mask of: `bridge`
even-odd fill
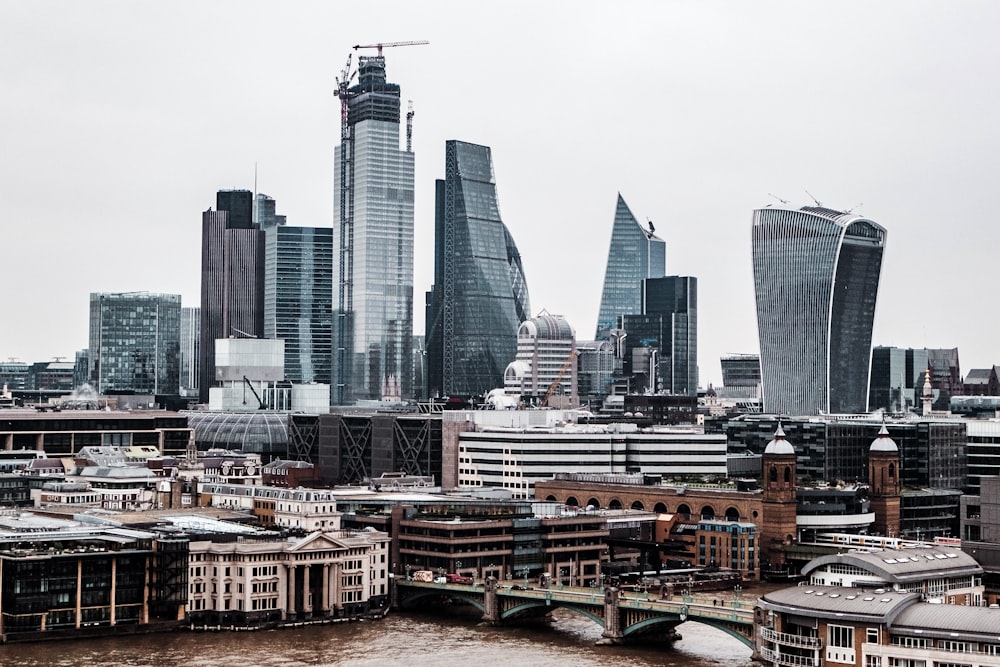
[[[752,649],[754,645],[754,611],[737,598],[723,601],[722,607],[704,599],[685,595],[677,599],[663,599],[654,594],[621,590],[617,587],[595,588],[556,586],[544,588],[501,584],[492,578],[468,584],[420,582],[397,576],[393,581],[393,608],[414,609],[443,596],[470,604],[482,612],[482,620],[493,625],[500,625],[526,618],[543,616],[558,608],[582,615],[603,627],[601,644],[620,644],[635,638],[674,638],[676,626],[685,621],[698,622],[717,628],[734,637]]]

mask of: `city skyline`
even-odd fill
[[[809,191],[827,207],[859,213],[892,229],[893,241],[883,264],[873,345],[960,349],[962,373],[1000,361],[978,280],[1000,239],[987,198],[1000,132],[990,121],[1000,109],[1000,97],[987,78],[1000,52],[989,30],[1000,18],[1000,7],[984,2],[915,6],[903,2],[796,5],[758,3],[587,5],[509,5],[473,34],[454,29],[466,10],[459,3],[386,4],[378,26],[362,26],[340,8],[311,3],[288,8],[253,2],[166,7],[115,2],[69,3],[6,3],[0,54],[8,65],[0,76],[7,92],[0,119],[10,129],[0,163],[9,219],[4,236],[8,286],[0,297],[0,356],[31,362],[72,355],[87,345],[87,294],[138,291],[182,294],[185,307],[199,305],[199,213],[210,206],[217,189],[255,188],[276,198],[293,226],[333,226],[333,159],[341,130],[334,82],[348,53],[375,55],[350,46],[395,40],[429,40],[429,45],[384,50],[390,77],[414,103],[415,205],[414,293],[423,294],[433,283],[433,190],[448,138],[492,147],[504,219],[521,252],[535,311],[561,312],[578,331],[589,332],[596,321],[615,193],[620,192],[642,223],[650,217],[667,246],[666,274],[699,277],[699,367],[702,384],[720,381],[719,356],[757,351],[750,235],[752,210],[787,199],[791,208],[813,203]],[[978,317],[984,303],[987,320],[980,326],[955,326],[960,319]],[[423,332],[423,310],[418,296],[412,329]],[[945,275],[938,247],[953,246]]]

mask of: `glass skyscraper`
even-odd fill
[[[481,395],[493,389],[503,387],[505,367],[516,355],[518,326],[530,317],[528,292],[520,256],[512,237],[500,217],[490,147],[452,140],[446,142],[445,179],[436,181],[435,252],[435,283],[427,296],[426,333],[428,364],[428,387],[430,395]]]
[[[333,281],[333,229],[326,228],[284,226],[284,216],[273,215],[274,200],[264,195],[258,195],[258,219],[265,234],[264,334],[265,338],[284,339],[284,378],[296,384],[313,383],[329,384],[331,380],[332,303]]]
[[[90,381],[99,393],[170,394],[179,394],[181,295],[137,293],[90,293],[89,369]]]
[[[887,231],[876,222],[851,214],[820,207],[805,207],[795,210],[768,207],[754,211],[752,242],[764,410],[772,414],[813,415],[820,413],[855,413],[867,410],[873,320]]]
[[[652,223],[647,228],[640,225],[619,193],[617,203],[597,326],[597,338],[605,338],[609,330],[619,328],[621,315],[642,314],[642,280],[649,278],[660,278],[665,276],[665,242],[655,235]]]
[[[333,359],[332,401],[336,404],[349,404],[359,399],[412,397],[412,325],[414,193],[414,153],[400,150],[400,87],[386,81],[385,58],[379,57],[359,57],[358,82],[346,94],[347,128],[335,157],[334,222]]]

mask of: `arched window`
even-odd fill
[[[732,522],[736,522],[740,520],[740,513],[738,509],[734,507],[730,507],[726,509],[725,517],[726,521]]]
[[[635,500],[631,505],[631,509],[636,510],[645,510],[644,506],[642,502],[638,500]]]
[[[772,466],[770,470],[769,477],[769,481],[776,484],[778,480],[777,472],[776,467]]]
[[[890,463],[888,468],[889,474],[889,478],[891,479],[895,479],[895,465],[894,463]]]
[[[565,504],[568,506],[575,507],[579,507],[579,502],[577,498],[572,496],[571,496],[569,497],[568,497]]]
[[[677,509],[677,514],[683,515],[689,518],[691,513],[689,506],[685,504],[680,504]]]
[[[668,513],[668,508],[664,503],[660,502],[654,506],[654,512],[661,513]]]
[[[622,509],[622,504],[619,499],[615,498],[610,501],[608,507],[609,509],[616,510]]]
[[[546,497],[546,501],[551,502],[555,501],[557,500],[555,496],[551,495],[550,495]]]
[[[702,507],[701,512],[701,518],[707,520],[711,520],[715,518],[715,513],[714,508],[708,505]]]
[[[786,466],[784,469],[784,483],[788,485],[791,481],[791,476],[790,467]]]
[[[587,503],[587,506],[592,508],[597,509],[601,508],[601,504],[599,500],[595,498],[590,498]]]

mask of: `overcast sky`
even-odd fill
[[[1000,151],[999,2],[980,2],[605,2],[201,2],[0,1],[0,268],[0,360],[42,361],[88,347],[88,293],[135,291],[180,293],[186,306],[199,306],[201,212],[214,206],[216,189],[255,187],[274,198],[290,225],[332,226],[333,156],[339,137],[339,103],[332,91],[353,44],[428,39],[431,45],[385,49],[388,76],[413,103],[416,181],[415,330],[422,335],[424,294],[433,276],[434,179],[443,177],[445,140],[458,139],[492,146],[502,216],[521,251],[533,309],[565,314],[581,339],[593,338],[617,194],[621,193],[639,220],[652,219],[667,245],[667,272],[699,279],[699,360],[702,383],[721,381],[720,354],[758,351],[751,258],[751,211],[785,198],[794,207],[813,203],[862,213],[889,230],[873,343],[906,347],[959,347],[963,373],[998,363],[996,273],[1000,235],[995,198]]]

